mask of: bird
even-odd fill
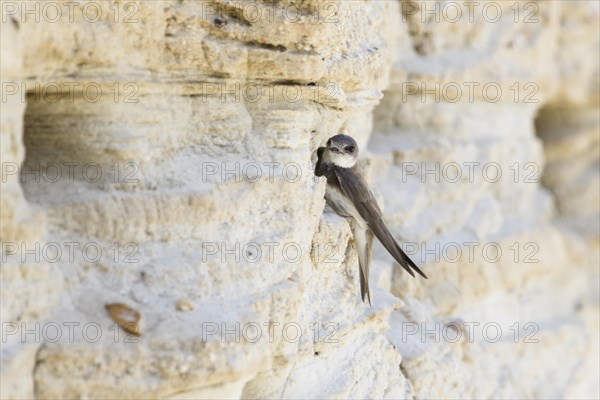
[[[368,186],[357,164],[359,151],[356,141],[351,136],[342,133],[329,138],[324,147],[319,147],[317,151],[317,160],[314,171],[316,176],[326,178],[325,200],[335,213],[347,220],[351,228],[358,255],[361,297],[363,302],[367,299],[371,307],[371,299],[369,287],[369,272],[372,256],[373,235],[377,238],[389,253],[411,276],[415,277],[415,271],[426,280],[428,278],[415,263],[407,256],[393,236],[384,221],[382,212],[374,196]]]

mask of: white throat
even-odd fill
[[[329,151],[325,161],[333,163],[333,164],[342,168],[352,168],[356,163],[356,158],[350,155],[346,154],[342,154],[334,153]]]

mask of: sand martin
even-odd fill
[[[347,135],[339,134],[328,139],[325,147],[320,147],[317,151],[318,160],[315,167],[315,176],[325,176],[327,180],[325,196],[326,203],[339,215],[346,218],[350,225],[357,251],[360,270],[360,278],[361,296],[364,303],[366,297],[371,305],[368,281],[372,252],[373,235],[377,237],[380,242],[401,266],[414,277],[414,270],[423,277],[428,278],[403,251],[390,232],[383,220],[382,213],[375,198],[369,189],[357,165],[359,149],[354,139]]]

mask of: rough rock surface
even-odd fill
[[[30,3],[2,1],[1,226],[2,398],[599,398],[599,249],[599,7],[595,2],[484,2],[470,10],[460,2],[358,1],[182,1],[114,2]],[[373,308],[359,302],[357,261],[348,224],[323,206],[324,182],[313,177],[314,152],[328,137],[344,129],[358,139],[365,171],[382,204],[389,225],[430,278],[426,281],[405,275],[380,246],[376,248],[372,274]],[[144,334],[138,338],[116,327],[103,308],[106,303],[125,303],[142,313]]]

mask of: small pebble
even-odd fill
[[[141,314],[136,310],[123,303],[113,303],[111,304],[106,304],[105,307],[110,317],[123,329],[128,332],[139,336],[143,334],[143,329],[141,325]]]
[[[194,310],[195,306],[193,302],[191,300],[187,299],[182,299],[176,302],[176,309],[179,311],[190,311]]]

